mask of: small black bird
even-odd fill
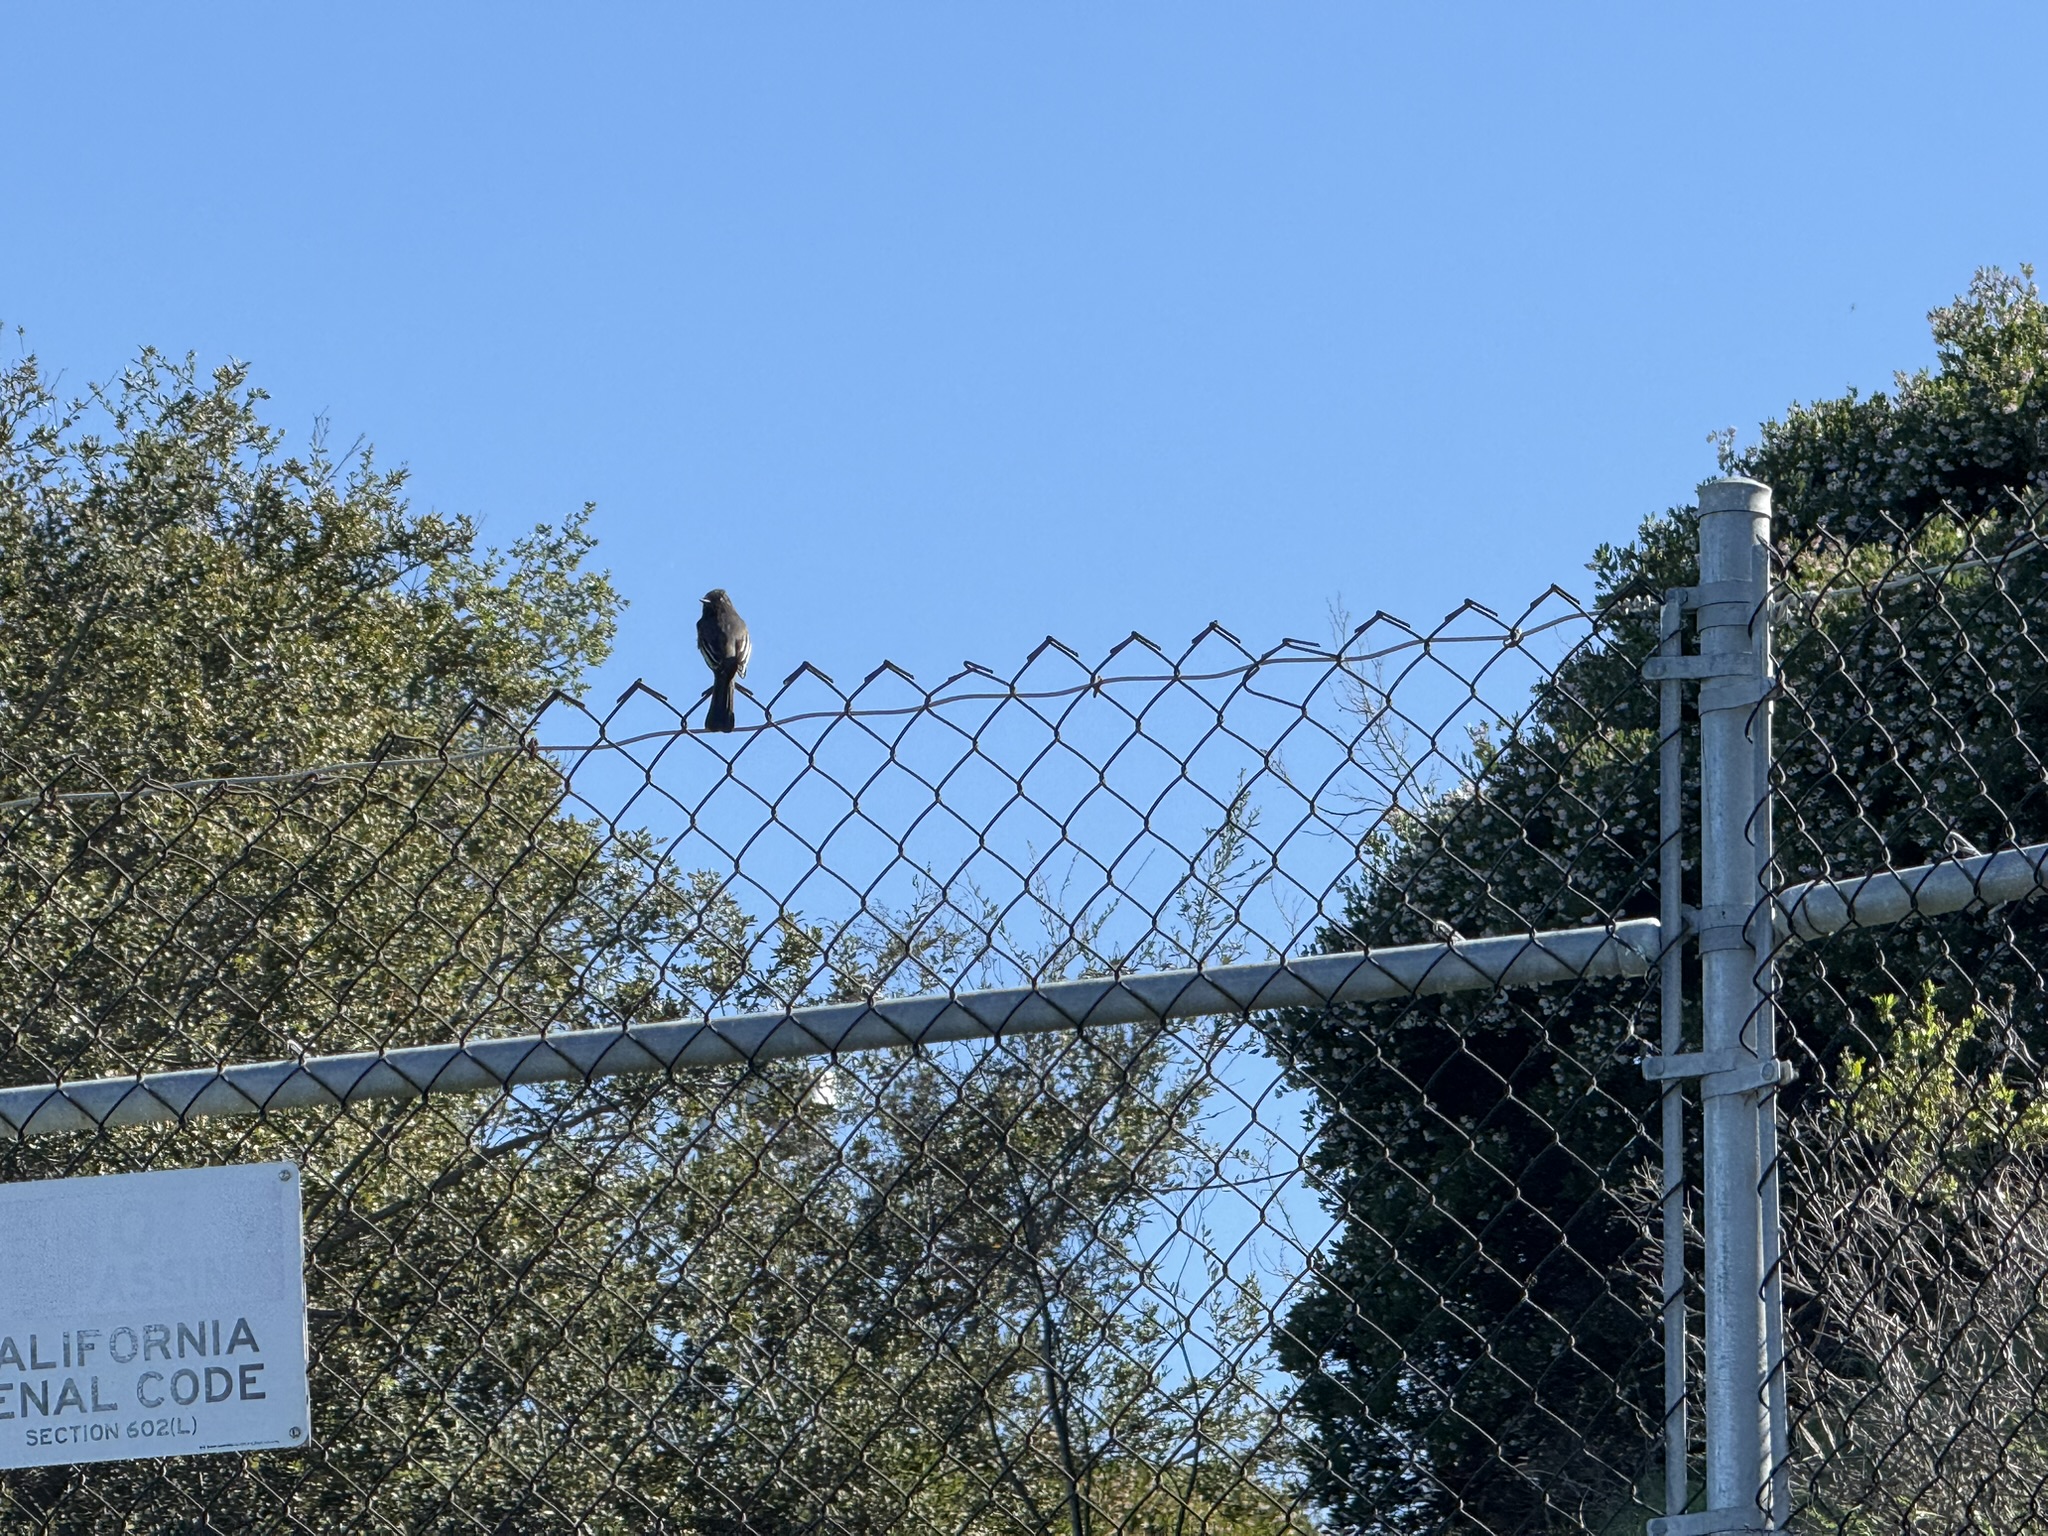
[[[745,675],[752,652],[748,628],[723,589],[713,589],[702,598],[703,608],[697,624],[697,641],[701,656],[714,673],[711,701],[703,728],[712,732],[731,732],[735,727],[734,691],[737,680]]]

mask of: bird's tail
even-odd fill
[[[732,732],[736,725],[734,692],[737,672],[722,670],[715,676],[711,701],[705,720],[704,729],[709,732]]]

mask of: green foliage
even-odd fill
[[[1627,1193],[1657,1150],[1644,1134],[1653,1100],[1633,1061],[1648,1048],[1629,987],[1602,984],[1492,998],[1449,997],[1285,1019],[1277,1042],[1300,1082],[1321,1096],[1316,1159],[1344,1228],[1326,1266],[1277,1337],[1319,1439],[1311,1480],[1337,1528],[1361,1532],[1582,1530],[1638,1520],[1656,1492],[1661,1383],[1649,1264],[1649,1213]],[[2039,548],[2048,465],[2048,314],[2028,276],[1987,272],[1933,320],[1940,364],[1883,394],[1849,395],[1792,409],[1728,466],[1774,486],[1779,573],[1791,584],[1870,594],[1791,604],[1778,626],[1779,873],[1786,882],[1941,858],[1953,832],[1985,849],[2048,838],[2048,776],[2036,744],[2048,738],[2048,595]],[[1327,947],[1417,941],[1439,920],[1469,935],[1654,915],[1656,701],[1639,668],[1657,644],[1657,597],[1693,581],[1694,509],[1646,518],[1634,542],[1595,551],[1601,632],[1538,689],[1526,720],[1451,793],[1419,808],[1367,862]],[[1782,1020],[1811,1092],[1847,1053],[1870,1054],[1887,1027],[1870,1000],[1935,986],[1951,1007],[1997,1006],[2032,1048],[2048,1043],[2037,979],[2048,953],[2032,906],[1847,934],[1794,952],[1784,971]],[[1949,570],[1958,555],[2002,564]]]
[[[1846,1052],[1841,1059],[1835,1109],[1846,1133],[1878,1143],[1886,1149],[1886,1176],[1904,1195],[1937,1203],[1950,1202],[1991,1163],[2048,1148],[2048,1104],[2028,1099],[2000,1065],[1992,1065],[1980,1075],[1964,1071],[1964,1056],[1982,1045],[1987,1013],[1976,1007],[1957,1020],[1945,1018],[1937,1004],[1935,987],[1926,984],[1916,1004],[1902,1015],[1899,997],[1889,994],[1875,998],[1877,1022],[1888,1042],[1882,1057]]]
[[[83,404],[60,404],[30,357],[0,373],[0,597],[11,641],[0,661],[0,696],[7,700],[10,790],[39,789],[69,759],[111,779],[257,772],[360,757],[399,740],[440,744],[481,712],[522,721],[553,688],[573,683],[608,651],[620,602],[605,576],[580,569],[592,543],[585,513],[520,540],[507,555],[477,551],[470,521],[411,512],[404,499],[405,472],[380,470],[367,449],[336,459],[317,440],[305,457],[286,456],[239,364],[207,377],[148,352],[114,389]]]
[[[1950,1017],[1929,987],[1910,1008],[1891,995],[1877,998],[1881,1050],[1843,1055],[1829,1097],[1792,1121],[1786,1141],[1792,1190],[1785,1285],[1806,1344],[1789,1362],[1801,1528],[1875,1536],[1879,1532],[1991,1533],[2026,1528],[2033,1516],[2033,1492],[2048,1475],[2048,1410],[2039,1388],[2048,1359],[2047,1296],[2038,1257],[2048,1234],[2039,1196],[2048,1142],[2048,1113],[2031,1084],[2015,1078],[2009,1042],[1993,1038],[1981,1007]]]

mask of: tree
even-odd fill
[[[829,1071],[799,1062],[0,1144],[4,1179],[289,1156],[305,1167],[315,1441],[307,1451],[0,1473],[8,1523],[53,1532],[380,1528],[411,1531],[781,1531],[1288,1530],[1287,1505],[1239,1465],[1265,1432],[1241,1383],[1163,1364],[1161,1303],[1146,1303],[1141,1211],[1156,1189],[1196,1177],[1203,1081],[1155,1030],[946,1053],[884,1055]],[[589,816],[552,765],[520,747],[522,725],[605,656],[620,602],[589,556],[584,515],[489,554],[467,522],[416,512],[368,453],[287,455],[239,365],[211,375],[149,353],[112,388],[64,405],[30,358],[0,374],[0,799],[20,802],[0,820],[0,1083],[24,1083],[766,1008],[950,982],[992,938],[922,910],[850,924],[746,911],[719,874],[671,869],[651,835]],[[1073,925],[1033,962],[1047,976],[1101,966]],[[1218,887],[1195,887],[1182,939],[1206,951]],[[1217,1318],[1219,1337],[1251,1337],[1248,1314]]]
[[[1311,1483],[1342,1530],[1617,1530],[1654,1512],[1660,1392],[1654,1292],[1616,1278],[1644,1273],[1651,1213],[1628,1193],[1656,1148],[1644,1134],[1653,1101],[1633,1062],[1650,1044],[1628,987],[1606,984],[1289,1016],[1275,1033],[1284,1060],[1321,1098],[1317,1163],[1345,1230],[1277,1340],[1319,1439]],[[1987,271],[1932,320],[1939,364],[1883,392],[1798,405],[1723,465],[1774,486],[1777,571],[1810,599],[1789,604],[1779,620],[1779,866],[1785,882],[1938,859],[1959,835],[1980,849],[2048,838],[2048,784],[2038,747],[2048,720],[2037,549],[2048,468],[2048,313],[2030,279]],[[1656,704],[1638,669],[1655,644],[1656,593],[1693,581],[1694,510],[1682,508],[1646,520],[1633,544],[1599,549],[1592,564],[1603,594],[1600,632],[1539,688],[1519,729],[1479,748],[1455,790],[1413,810],[1367,858],[1328,947],[1424,940],[1435,922],[1472,934],[1654,915]],[[1787,1101],[1798,1116],[1841,1087],[1848,1058],[1883,1048],[1882,996],[1916,996],[1929,984],[1952,1017],[1990,1008],[2031,1049],[2048,1037],[2033,979],[2045,959],[2037,911],[2022,906],[1842,935],[1787,956],[1781,1016],[1805,1082]]]
[[[10,817],[0,891],[9,919],[0,1059],[9,1082],[28,1082],[603,1022],[643,956],[688,935],[680,903],[638,890],[634,848],[562,813],[560,782],[546,766],[512,754],[464,760],[605,654],[618,604],[606,579],[579,569],[590,543],[583,518],[536,532],[503,557],[478,554],[468,524],[409,511],[402,480],[364,455],[286,457],[240,367],[210,377],[149,353],[114,389],[63,406],[28,358],[0,379],[0,607],[11,642],[0,664],[1,774],[9,798],[284,771],[322,762],[429,759],[314,781],[40,807]],[[653,1368],[633,1348],[653,1307],[645,1285],[585,1294],[591,1268],[616,1254],[626,1205],[592,1207],[587,1180],[651,1113],[645,1090],[625,1089],[586,1114],[538,1093],[440,1112],[402,1107],[9,1146],[8,1178],[288,1154],[307,1165],[319,1455],[14,1474],[4,1494],[15,1514],[68,1531],[131,1516],[167,1530],[283,1508],[333,1514],[369,1497],[394,1523],[427,1530],[505,1499],[543,1499],[606,1524],[603,1450],[555,1460],[553,1477],[477,1488],[468,1468],[495,1450],[518,1462],[516,1401],[587,1396],[560,1349],[559,1316],[591,1318],[598,1362]],[[449,1300],[510,1285],[521,1294],[485,1347]],[[544,1241],[566,1209],[600,1217],[579,1252]]]

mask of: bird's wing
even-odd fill
[[[751,642],[750,633],[743,627],[738,635],[734,650],[737,661],[736,676],[742,676],[746,674],[751,657]]]

